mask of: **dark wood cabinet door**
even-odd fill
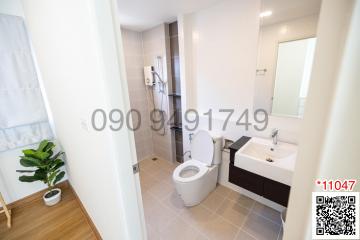
[[[290,192],[290,186],[274,181],[270,179],[265,178],[264,181],[263,193],[263,197],[264,197],[275,202],[280,204],[284,206],[287,206]]]
[[[236,167],[232,164],[230,164],[229,169],[229,182],[230,182],[243,188],[255,193],[259,195],[263,195],[263,177],[240,168]]]

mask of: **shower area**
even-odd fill
[[[171,162],[183,162],[181,111],[180,78],[179,63],[179,50],[177,28],[177,21],[169,24],[165,23],[143,31],[136,31],[128,29],[124,27],[121,28],[125,60],[128,87],[131,109],[134,109],[137,113],[133,115],[133,126],[140,126],[134,133],[138,162],[150,158],[156,159],[157,157]]]

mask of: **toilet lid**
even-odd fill
[[[213,140],[209,133],[205,131],[201,130],[194,137],[191,143],[191,158],[199,161],[207,165],[207,166],[211,166],[213,159],[214,149],[214,145]]]

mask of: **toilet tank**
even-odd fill
[[[211,135],[213,139],[214,143],[214,151],[213,162],[211,162],[215,165],[217,165],[221,164],[222,158],[222,138],[221,136]]]

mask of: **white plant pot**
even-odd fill
[[[48,198],[44,197],[49,193],[51,192],[49,191],[45,192],[45,195],[44,193],[43,198],[45,205],[50,206],[52,206],[58,203],[59,201],[60,203],[61,197],[61,189],[59,188],[55,188],[51,191],[53,191],[57,190],[58,192],[57,194]]]

